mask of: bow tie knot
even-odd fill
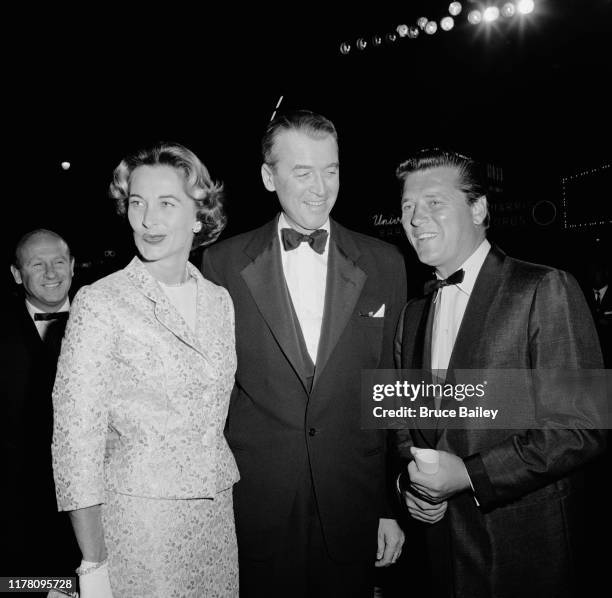
[[[431,293],[445,286],[460,284],[464,278],[464,270],[460,269],[445,279],[437,279],[431,280],[426,282],[424,286],[424,294],[426,295]]]
[[[316,230],[310,234],[304,234],[292,228],[281,228],[281,235],[283,246],[286,252],[297,248],[302,242],[306,242],[313,250],[319,254],[323,254],[326,244],[328,233],[325,229],[320,229]]]
[[[34,313],[34,319],[36,321],[64,320],[68,320],[68,311],[60,311],[54,312]]]

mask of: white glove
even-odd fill
[[[107,562],[104,562],[101,566],[93,567],[98,564],[82,560],[81,565],[77,571],[79,572],[80,598],[113,598],[110,582]]]

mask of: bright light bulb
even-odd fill
[[[71,165],[71,163],[67,161],[65,161],[61,163],[61,167],[63,170],[67,170],[70,169]]]
[[[468,15],[468,20],[470,23],[475,25],[480,23],[482,19],[482,15],[480,11],[478,10],[472,10]]]
[[[459,15],[462,9],[462,6],[460,2],[451,2],[448,8],[449,14],[453,16],[455,16]]]
[[[508,2],[503,5],[503,6],[501,10],[501,15],[507,18],[511,17],[515,14],[516,10],[514,5],[512,2]]]
[[[401,24],[396,27],[396,30],[399,36],[403,38],[407,36],[408,34],[409,29],[407,25],[405,24]]]
[[[498,19],[500,13],[498,6],[490,6],[484,9],[483,16],[483,20],[486,22],[492,22]]]
[[[454,26],[454,19],[450,16],[445,16],[447,17],[442,18],[440,22],[440,27],[445,31],[450,31]]]
[[[437,23],[434,21],[430,21],[426,24],[425,28],[425,32],[430,35],[433,35],[437,30]]]
[[[428,21],[427,17],[421,17],[417,20],[417,24],[420,28],[420,29],[424,30],[428,22]]]
[[[367,46],[367,42],[365,39],[361,38],[360,38],[356,41],[356,45],[359,50],[364,50]]]
[[[419,28],[416,26],[411,26],[408,31],[408,36],[409,38],[414,39],[418,37],[420,32]]]
[[[532,13],[535,7],[535,3],[534,0],[519,0],[516,7],[518,11],[522,14],[527,14]]]

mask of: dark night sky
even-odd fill
[[[5,172],[5,185],[11,195],[4,249],[7,262],[14,242],[23,232],[39,226],[53,227],[67,236],[80,260],[96,258],[105,248],[129,248],[127,229],[116,218],[106,192],[113,168],[126,152],[158,139],[178,140],[193,149],[227,189],[230,234],[261,224],[276,211],[275,199],[264,191],[260,181],[259,139],[279,96],[284,95],[284,107],[308,107],[333,119],[340,133],[342,184],[335,217],[353,227],[372,232],[372,213],[397,213],[398,193],[393,172],[400,159],[418,147],[444,144],[503,166],[508,193],[531,204],[544,197],[559,204],[560,177],[611,162],[611,115],[612,3],[608,0],[539,1],[534,14],[485,27],[466,24],[465,9],[453,31],[398,42],[343,56],[338,52],[339,43],[390,31],[401,21],[412,25],[422,13],[439,20],[446,12],[447,1],[412,2],[392,12],[366,8],[330,18],[327,9],[303,5],[271,17],[240,12],[224,17],[192,14],[176,5],[153,15],[151,5],[139,14],[79,13],[55,7],[33,18],[15,17],[5,91],[9,106],[4,112],[10,140],[11,172]],[[499,231],[499,238],[524,257],[552,261],[556,248],[579,237],[561,232],[559,219],[549,227],[529,227],[523,231]],[[610,227],[590,230],[588,236],[610,237]],[[610,189],[605,188],[605,197],[585,197],[584,201],[610,202]],[[60,161],[69,160],[73,167],[64,173]]]

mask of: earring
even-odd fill
[[[199,221],[197,222],[196,222],[192,228],[193,233],[198,233],[201,231],[202,227],[202,223]]]

